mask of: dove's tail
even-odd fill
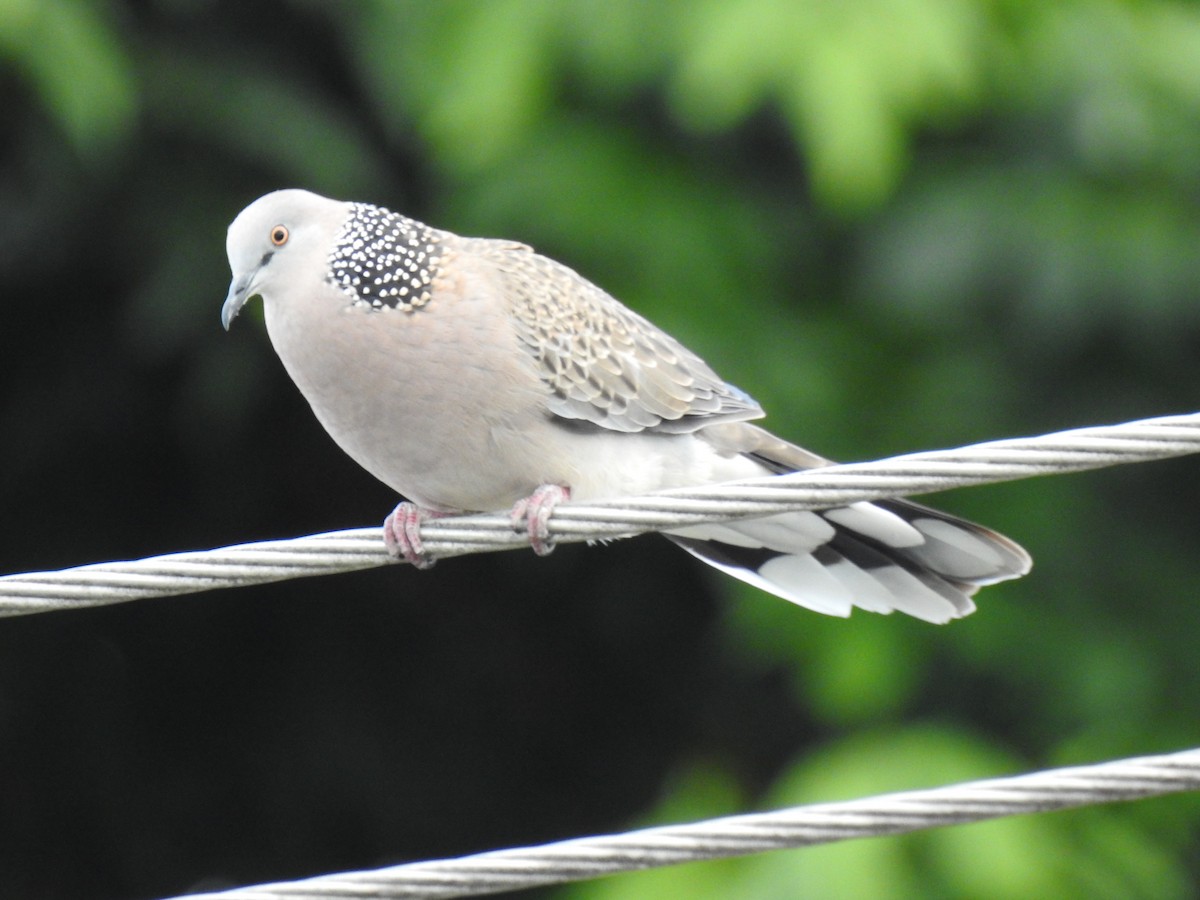
[[[897,610],[928,622],[941,623],[970,614],[975,608],[971,596],[984,585],[1021,576],[1030,570],[1031,558],[1019,545],[998,533],[962,519],[905,500],[861,502],[834,510],[787,513],[760,519],[688,528],[666,535],[690,553],[729,574],[804,607],[831,615],[848,616],[854,607],[881,613]]]

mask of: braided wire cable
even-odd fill
[[[405,864],[381,869],[320,876],[299,881],[252,886],[190,896],[190,900],[328,900],[468,897],[678,864],[835,842],[854,838],[901,834],[928,828],[1156,796],[1200,789],[1200,750],[1194,750],[1067,768],[854,800],[727,817],[688,824],[650,828],[621,834],[568,840],[535,847],[500,850],[452,859]]]
[[[831,508],[858,501],[925,493],[951,488],[1200,453],[1200,412],[1057,432],[1041,436],[985,442],[956,449],[913,453],[872,462],[836,465],[758,479],[663,491],[636,497],[558,505],[549,520],[550,535],[557,543],[602,540],[698,524],[764,516],[794,510]],[[396,562],[384,550],[380,528],[364,528],[116,562],[106,562],[53,571],[0,576],[0,617],[92,606],[370,568]],[[438,558],[527,546],[527,537],[514,532],[509,515],[493,513],[432,519],[421,524],[421,535],[426,551]]]

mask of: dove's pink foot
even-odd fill
[[[527,532],[532,549],[537,555],[542,556],[549,554],[555,546],[549,535],[548,521],[554,509],[559,503],[570,499],[570,488],[553,484],[546,484],[539,487],[528,497],[516,503],[511,512],[511,518],[514,529]]]
[[[420,534],[420,526],[423,521],[433,518],[440,518],[448,514],[422,508],[408,501],[400,503],[386,519],[383,524],[384,541],[388,552],[396,558],[405,560],[419,569],[427,569],[435,565],[436,559],[425,551]]]

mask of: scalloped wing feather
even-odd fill
[[[540,255],[523,244],[475,238],[470,249],[487,259],[507,284],[504,292],[521,343],[533,357],[547,390],[546,407],[552,414],[568,419],[587,421],[613,431],[687,433],[718,423],[761,418],[765,413],[750,396],[723,381],[705,362],[674,339],[569,268]]]

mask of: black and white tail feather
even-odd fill
[[[976,609],[971,597],[982,586],[1022,575],[1030,569],[1030,558],[1016,543],[982,526],[907,501],[887,500],[818,512],[798,512],[728,524],[695,527],[666,536],[694,555],[724,572],[801,606],[830,615],[848,617],[854,607],[880,613],[898,611],[935,624],[968,615]]]
[[[986,527],[906,500],[881,500],[822,511],[803,511],[725,524],[690,527],[665,535],[685,550],[720,570],[796,604],[821,613],[846,617],[854,607],[883,614],[898,611],[938,625],[975,611],[972,595],[983,586],[1025,575],[1033,563],[1028,553],[1015,542]],[[824,465],[830,462],[753,426],[740,425],[734,434],[739,442],[751,434],[762,445],[743,454],[777,474]]]

